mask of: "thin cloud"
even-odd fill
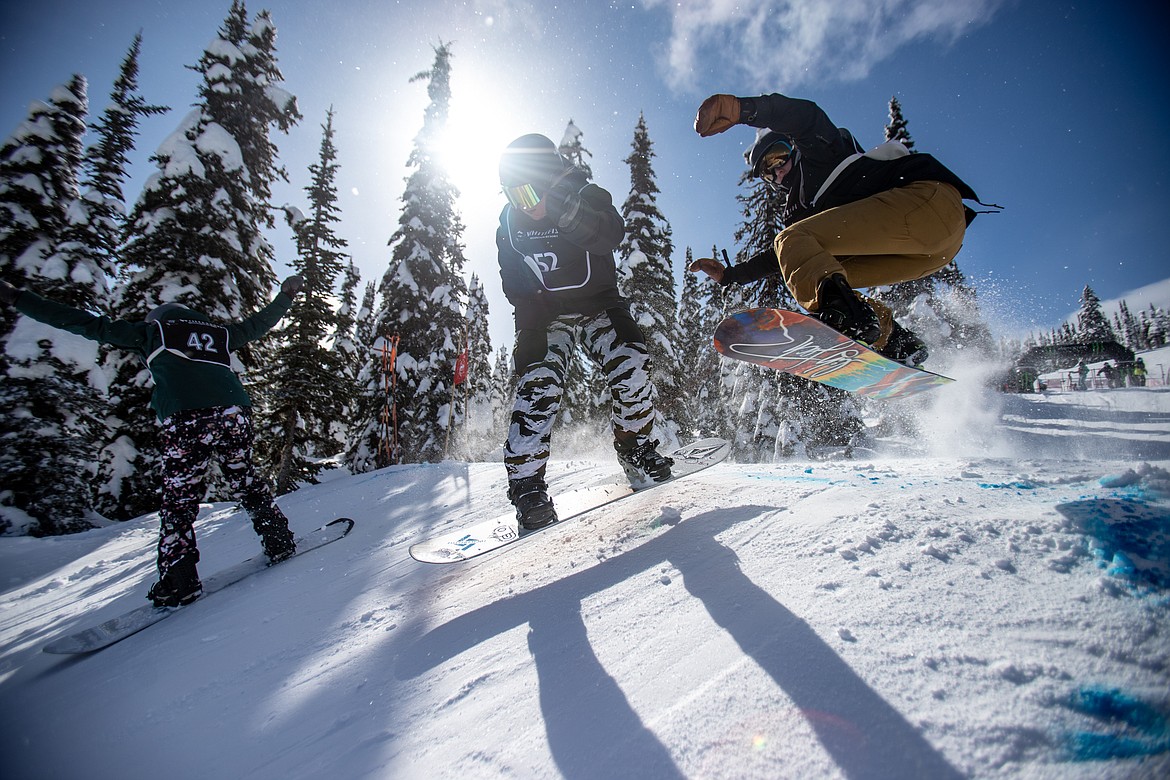
[[[731,0],[642,0],[647,9],[664,11],[670,16],[671,34],[659,53],[659,64],[670,87],[681,92],[708,86],[713,73],[725,84],[770,91],[821,81],[846,82],[865,78],[873,67],[908,42],[929,37],[949,44],[968,32],[988,22],[1005,0],[762,0],[754,3]]]

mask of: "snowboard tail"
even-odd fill
[[[898,363],[847,337],[816,319],[796,312],[781,309],[759,308],[739,312],[724,319],[715,330],[714,347],[721,354],[734,359],[757,364],[866,397],[885,399],[912,395],[955,381],[948,377]]]
[[[417,561],[435,564],[448,564],[467,560],[532,537],[548,529],[555,528],[586,513],[615,502],[634,494],[666,485],[714,465],[725,459],[730,451],[730,443],[722,439],[712,438],[697,441],[666,454],[674,460],[671,479],[634,488],[626,480],[577,490],[555,497],[555,502],[560,518],[557,522],[532,531],[522,530],[513,511],[411,545],[410,554]]]
[[[44,652],[55,654],[82,654],[102,649],[118,642],[188,607],[157,607],[147,604],[79,632],[56,639],[43,648]],[[203,595],[192,604],[201,602],[210,595],[270,567],[267,557],[261,554],[202,579]],[[296,553],[275,566],[342,538],[352,530],[355,522],[349,518],[338,518],[311,532],[296,538]]]

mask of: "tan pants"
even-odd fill
[[[843,274],[852,288],[879,286],[921,278],[938,270],[953,260],[962,245],[966,224],[961,196],[953,186],[939,182],[921,181],[879,193],[864,199],[825,211],[802,220],[783,230],[775,240],[775,250],[785,282],[799,304],[810,311],[817,311],[816,292],[821,280],[835,273]]]

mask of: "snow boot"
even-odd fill
[[[271,565],[284,561],[296,554],[296,547],[293,535],[286,526],[282,531],[266,532],[262,537],[262,546],[265,554],[268,558]]]
[[[535,530],[556,522],[558,518],[552,502],[547,492],[547,487],[542,477],[534,476],[509,481],[508,497],[515,507],[519,524],[525,530]]]
[[[189,604],[198,598],[203,592],[196,565],[197,557],[188,554],[171,564],[149,590],[147,596],[156,607],[175,607]]]
[[[887,358],[911,367],[917,367],[924,363],[929,355],[927,347],[923,341],[914,333],[901,325],[895,320],[885,344],[878,352]]]
[[[637,488],[653,483],[665,481],[670,478],[673,460],[660,454],[657,450],[660,442],[648,440],[639,445],[629,447],[615,441],[615,449],[621,464],[631,485]]]
[[[854,340],[868,345],[874,343],[881,335],[881,326],[878,317],[873,308],[852,289],[842,275],[834,274],[821,281],[818,287],[817,300],[818,310],[812,313],[815,317],[844,335]]]

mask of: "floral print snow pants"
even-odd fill
[[[649,439],[654,423],[654,387],[650,379],[650,356],[640,329],[625,309],[612,309],[591,318],[574,315],[564,315],[556,319],[543,331],[523,330],[518,333],[514,353],[515,368],[519,381],[505,448],[505,466],[510,480],[543,475],[550,453],[551,434],[560,405],[569,365],[576,344],[580,344],[606,377],[612,397],[611,418],[615,441],[637,446]]]
[[[162,505],[160,511],[160,535],[158,545],[158,567],[161,578],[176,561],[188,556],[199,558],[193,526],[206,491],[206,473],[212,458],[216,459],[231,491],[250,515],[255,530],[262,538],[266,552],[292,542],[287,518],[275,504],[270,488],[256,472],[252,459],[254,433],[251,409],[233,406],[188,410],[176,413],[165,420],[160,436],[162,455]]]

